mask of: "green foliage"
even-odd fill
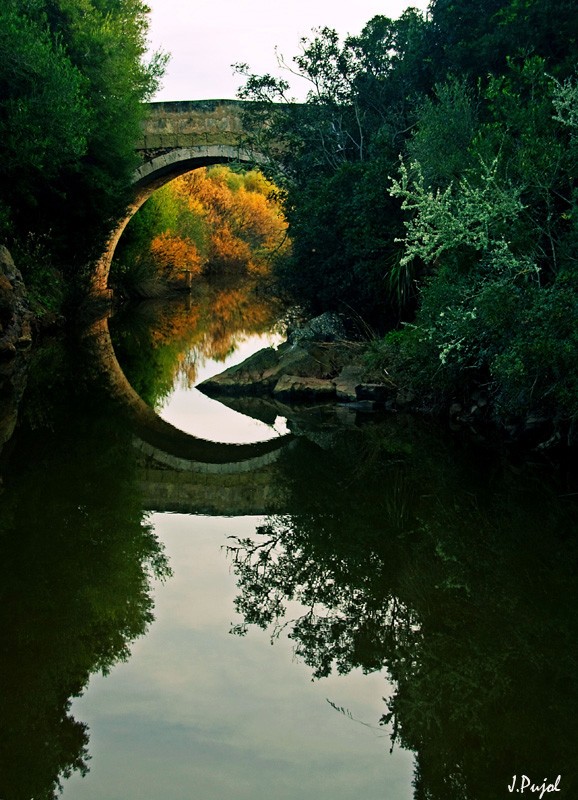
[[[504,239],[510,223],[519,216],[523,208],[519,198],[519,191],[499,179],[497,161],[489,165],[482,161],[475,180],[464,176],[456,186],[450,185],[444,190],[427,188],[419,163],[411,164],[409,170],[403,161],[400,166],[401,179],[392,181],[391,194],[402,198],[402,210],[411,212],[406,222],[407,235],[403,241],[404,251],[399,262],[403,265],[417,258],[429,265],[438,263],[441,256],[450,251],[475,251],[484,254],[496,249],[507,250],[508,246]]]
[[[574,0],[560,0],[554,3],[549,0],[433,0],[430,6],[431,22],[436,44],[436,60],[447,69],[459,73],[465,72],[485,79],[488,74],[503,72],[508,56],[539,57],[546,59],[553,74],[566,74],[575,68],[578,44],[578,25]]]
[[[58,312],[62,309],[66,296],[66,287],[62,273],[54,267],[53,254],[49,236],[36,235],[29,233],[27,237],[18,241],[12,251],[16,264],[27,264],[27,290],[32,309],[36,316],[40,317],[47,312]]]
[[[285,208],[294,249],[290,265],[283,264],[278,274],[280,287],[313,312],[349,306],[374,325],[396,317],[395,301],[388,294],[386,276],[394,261],[395,237],[400,234],[399,204],[384,192],[385,177],[392,172],[415,109],[414,95],[427,80],[426,23],[416,10],[408,10],[397,22],[380,16],[370,21],[359,36],[349,37],[341,44],[334,30],[326,28],[315,31],[314,38],[302,40],[302,53],[294,59],[295,69],[310,85],[307,104],[286,107],[288,83],[249,74],[245,64],[241,69],[248,79],[240,97],[258,102],[257,113],[248,112],[247,127],[252,146],[265,152],[278,167],[275,177],[286,192]]]
[[[291,70],[308,80],[311,88],[305,105],[287,108],[288,82],[250,75],[241,96],[258,101],[258,112],[248,119],[249,136],[280,166],[294,255],[278,271],[279,285],[310,311],[351,308],[382,333],[404,322],[403,331],[374,346],[369,359],[395,383],[412,386],[437,406],[473,392],[481,381],[495,399],[497,416],[535,412],[571,419],[575,414],[573,370],[576,254],[578,245],[576,98],[575,64],[578,57],[578,20],[572,0],[553,5],[547,0],[433,0],[426,18],[409,9],[396,21],[376,16],[359,35],[340,42],[335,32],[324,27],[305,40]],[[563,306],[568,310],[563,324],[558,315]],[[539,358],[547,359],[548,367],[538,370]]]
[[[445,188],[451,182],[462,177],[465,171],[473,165],[472,143],[478,126],[478,102],[471,89],[463,79],[450,78],[447,82],[435,86],[435,98],[426,96],[418,110],[419,119],[417,127],[407,145],[407,149],[411,162],[418,162],[426,186],[436,186]]]
[[[86,80],[71,60],[62,42],[54,40],[45,19],[36,15],[28,16],[19,4],[7,0],[0,11],[0,134],[3,146],[3,157],[0,166],[1,185],[0,206],[5,211],[1,234],[6,235],[10,218],[24,203],[29,211],[35,206],[35,195],[39,187],[46,187],[49,181],[54,179],[66,165],[76,162],[87,152],[87,137],[92,121],[89,107],[85,94],[87,86]],[[31,8],[39,7],[39,3],[32,3]]]
[[[138,137],[143,103],[154,90],[163,71],[165,57],[156,55],[145,64],[148,8],[139,0],[29,0],[24,3],[7,0],[0,11],[0,130],[4,151],[1,168],[0,209],[1,232],[11,245],[29,235],[50,237],[54,266],[65,270],[68,280],[81,278],[89,258],[98,252],[114,218],[124,209],[130,177],[135,164],[134,143]],[[34,269],[25,263],[20,265],[25,273]]]
[[[392,200],[375,181],[380,175],[375,161],[366,165],[345,163],[326,181],[311,187],[301,194],[299,204],[288,210],[287,215],[293,238],[291,257],[275,265],[275,273],[282,291],[298,299],[315,314],[337,307],[346,312],[357,311],[368,322],[379,320],[383,321],[392,313],[386,301],[385,278],[388,259],[392,256],[395,234],[402,232],[395,225],[396,219]],[[383,222],[389,215],[392,222],[385,227]],[[342,203],[343,195],[349,198],[347,206]]]
[[[436,153],[444,103],[439,91],[437,105],[428,102],[408,151],[417,150],[426,164],[401,162],[400,178],[392,181],[391,192],[402,200],[406,231],[399,263],[412,276],[423,274],[424,266],[430,276],[421,282],[419,307],[412,330],[375,347],[372,360],[383,367],[389,359],[389,369],[399,383],[410,384],[425,400],[438,406],[465,399],[482,384],[493,399],[496,419],[533,415],[557,419],[565,428],[578,412],[573,364],[576,355],[576,199],[573,187],[576,158],[573,142],[573,82],[560,83],[547,76],[543,59],[531,58],[520,64],[509,61],[507,73],[490,77],[480,97],[482,111],[465,157],[456,136],[456,153],[449,143],[446,164],[461,158],[462,166],[453,178],[428,157],[429,146]],[[455,82],[446,86],[447,97],[457,90]],[[448,135],[453,130],[450,116]]]
[[[556,419],[565,426],[578,415],[578,386],[574,365],[578,356],[578,339],[575,322],[578,309],[578,294],[575,276],[559,275],[553,284],[544,288],[540,287],[538,274],[531,263],[515,260],[507,249],[489,254],[474,274],[457,272],[450,267],[440,269],[423,286],[420,307],[414,324],[374,345],[370,360],[373,369],[386,369],[398,384],[411,387],[429,404],[439,408],[447,407],[452,401],[466,402],[473,391],[481,387],[492,400],[496,420],[523,418],[531,416]]]
[[[111,272],[111,281],[131,296],[138,295],[139,287],[157,278],[159,269],[150,250],[151,244],[156,237],[166,233],[189,238],[194,242],[201,253],[206,253],[206,243],[207,235],[202,217],[190,210],[185,202],[167,185],[156,191],[145,203],[131,219],[116,250]]]

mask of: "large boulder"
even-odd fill
[[[281,399],[296,400],[322,400],[333,399],[335,396],[335,387],[332,381],[328,379],[309,377],[304,377],[286,374],[280,377],[273,390],[273,396]]]
[[[323,343],[310,340],[303,340],[294,344],[287,342],[277,349],[267,348],[258,352],[240,364],[226,370],[222,373],[201,383],[198,387],[201,391],[211,396],[252,394],[257,395],[268,395],[274,393],[278,382],[286,376],[297,378],[331,382],[351,360],[352,354],[358,351],[358,346],[343,342]],[[304,396],[311,396],[315,385],[319,386],[319,391],[325,396],[329,393],[335,395],[335,389],[332,383],[328,390],[323,383],[316,384],[312,383],[308,392],[295,389],[294,394]],[[288,393],[282,388],[282,393]]]
[[[333,312],[326,312],[310,320],[303,325],[289,330],[287,336],[289,344],[295,344],[306,341],[331,342],[342,341],[346,340],[347,336],[345,326],[341,316]]]
[[[31,315],[23,279],[6,247],[0,245],[0,450],[11,437],[16,426],[19,403],[25,389],[27,370],[27,355],[24,351],[28,350],[31,344]]]

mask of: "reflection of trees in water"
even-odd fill
[[[578,703],[576,668],[578,652],[578,582],[576,571],[575,501],[545,479],[538,469],[515,470],[484,454],[457,452],[414,424],[407,430],[396,421],[343,433],[329,451],[310,446],[287,453],[280,478],[290,495],[291,516],[269,518],[253,539],[232,540],[231,549],[240,590],[236,605],[247,623],[275,630],[287,625],[298,655],[320,676],[359,667],[368,672],[385,667],[397,686],[381,722],[391,722],[395,742],[416,752],[415,797],[435,800],[503,798],[514,774],[531,776],[536,784],[562,774],[561,787],[569,793],[576,784],[575,750]],[[289,600],[297,600],[306,608],[299,618],[286,623],[283,612]]]
[[[53,798],[60,781],[76,770],[84,774],[88,765],[88,729],[70,714],[71,698],[81,694],[92,672],[110,670],[116,662],[128,658],[130,643],[144,632],[153,619],[150,580],[167,574],[168,567],[159,544],[143,517],[133,479],[133,465],[127,430],[98,390],[85,391],[79,384],[80,370],[67,363],[60,348],[39,353],[33,367],[21,425],[5,478],[0,507],[0,542],[4,571],[0,594],[0,638],[3,650],[0,666],[1,701],[0,712],[0,797],[8,800]]]
[[[229,285],[225,281],[216,282],[198,281],[190,298],[159,302],[149,301],[112,320],[110,327],[114,345],[120,362],[132,386],[149,405],[158,406],[171,391],[177,380],[188,389],[196,382],[198,372],[210,358],[222,362],[247,335],[266,333],[272,329],[281,312],[278,301],[259,293],[258,283],[251,279]]]

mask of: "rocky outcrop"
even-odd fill
[[[269,348],[260,351],[243,362],[200,384],[198,388],[209,396],[238,396],[242,395],[271,396],[285,400],[338,399],[338,385],[341,398],[348,390],[351,395],[354,391],[351,385],[347,390],[345,381],[340,377],[344,370],[362,357],[362,345],[350,342],[322,342],[301,338],[295,343],[286,342],[277,349]],[[359,378],[364,368],[359,364],[355,373]],[[350,369],[348,375],[354,375]]]
[[[341,320],[336,314],[324,314],[308,323],[302,328],[289,333],[288,340],[277,349],[267,348],[258,352],[241,363],[200,384],[198,388],[207,395],[218,397],[239,397],[246,396],[269,397],[282,402],[359,402],[383,404],[391,394],[391,388],[367,381],[363,357],[365,349],[364,343],[344,340],[345,330]]]
[[[326,312],[294,328],[290,328],[287,332],[287,340],[289,344],[294,345],[305,341],[328,342],[335,342],[347,340],[346,328],[342,317],[336,313],[330,312]]]
[[[16,268],[9,252],[4,246],[0,246],[0,452],[5,443],[10,439],[16,426],[18,406],[26,384],[26,354],[32,343],[32,332],[31,327],[32,315],[29,307],[25,288],[21,273]]]
[[[31,325],[32,317],[22,276],[16,267],[12,258],[6,247],[0,245],[0,361],[5,361],[14,357],[18,351],[28,349],[32,343],[32,334]]]

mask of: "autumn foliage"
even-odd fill
[[[225,165],[196,170],[179,177],[156,192],[130,223],[119,249],[115,273],[117,281],[125,284],[158,281],[177,286],[202,273],[232,276],[264,276],[269,273],[273,257],[281,257],[288,250],[287,225],[282,212],[278,189],[258,171],[236,172]]]

